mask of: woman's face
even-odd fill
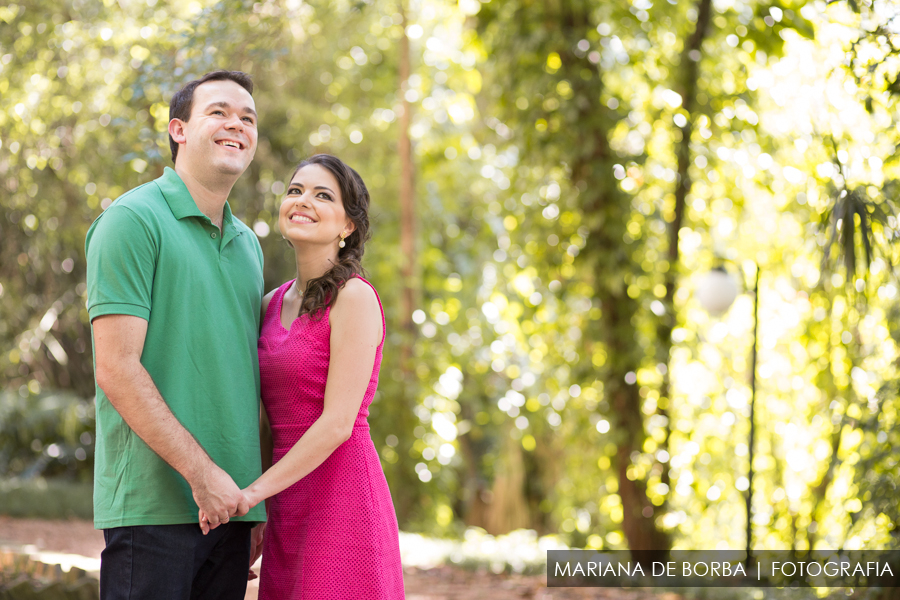
[[[355,228],[345,212],[339,184],[333,174],[324,167],[315,164],[304,166],[293,176],[279,211],[279,228],[282,234],[295,248],[299,245],[333,245],[336,253],[341,234],[349,235]]]

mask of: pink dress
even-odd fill
[[[317,469],[272,498],[265,533],[259,596],[260,600],[395,600],[405,598],[398,540],[398,527],[392,500],[367,424],[368,408],[376,391],[384,338],[377,348],[373,371],[350,438],[338,447]],[[272,428],[275,463],[282,458],[322,413],[330,353],[329,309],[318,322],[307,315],[295,319],[288,331],[280,324],[283,296],[293,280],[279,287],[268,305],[259,342],[262,399]]]

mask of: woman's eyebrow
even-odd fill
[[[331,194],[335,194],[335,192],[329,188],[325,186],[316,186],[312,189],[317,190],[325,190],[331,193]],[[293,187],[300,188],[304,187],[302,183],[292,183],[288,186],[288,190]]]

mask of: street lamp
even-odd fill
[[[750,427],[748,443],[748,486],[746,496],[746,561],[749,568],[752,545],[752,523],[751,519],[754,469],[753,465],[755,432],[755,407],[758,324],[759,284],[760,270],[758,264],[755,264],[754,282],[751,291],[753,302],[753,342],[751,352],[750,387],[751,393],[749,417]],[[704,309],[711,314],[716,315],[724,314],[736,298],[738,291],[737,281],[720,265],[702,277],[697,287],[697,297]]]

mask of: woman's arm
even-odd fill
[[[272,465],[273,453],[273,441],[270,425],[265,408],[262,404],[260,407],[260,439],[261,455],[262,473],[266,472]]]
[[[351,436],[354,424],[371,377],[377,348],[382,338],[382,324],[381,313],[377,298],[372,288],[362,281],[351,279],[340,292],[330,314],[331,333],[330,338],[330,360],[322,414],[287,454],[244,491],[251,507],[292,485],[319,466],[336,448]]]

